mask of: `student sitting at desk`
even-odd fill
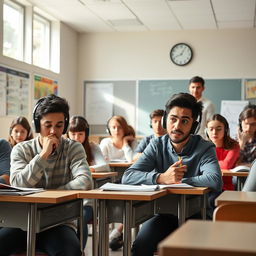
[[[70,139],[80,142],[83,146],[85,150],[87,161],[89,165],[91,172],[106,172],[110,171],[110,167],[106,162],[98,145],[93,142],[89,142],[89,135],[90,131],[88,122],[84,117],[80,116],[72,116],[69,123],[69,129],[67,134]],[[84,228],[83,232],[84,236],[84,247],[87,241],[88,235],[88,228],[87,224],[92,220],[93,215],[93,211],[91,206],[85,203],[84,208]]]
[[[90,131],[88,122],[87,121],[84,117],[80,116],[73,116],[70,120],[68,133],[68,137],[73,140],[80,142],[83,146],[85,150],[86,154],[87,161],[89,164],[91,172],[106,172],[110,171],[110,167],[109,166],[106,162],[104,158],[100,148],[97,144],[93,142],[89,142],[89,131]]]
[[[154,129],[153,130],[153,134],[150,135],[142,139],[142,140],[139,144],[135,150],[136,155],[133,158],[134,161],[136,161],[153,138],[155,138],[163,135],[166,134],[166,128],[165,130],[162,126],[162,118],[164,114],[164,110],[160,109],[157,109],[150,113],[149,118],[150,116],[150,128]]]
[[[10,158],[11,148],[9,144],[6,140],[2,139],[0,139],[0,183],[9,184],[10,166]]]
[[[230,169],[234,168],[239,157],[240,149],[238,142],[229,136],[229,125],[227,121],[223,116],[219,114],[215,114],[207,121],[206,136],[216,145],[216,152],[219,163],[221,169]],[[232,182],[232,177],[225,176],[223,179],[223,190],[234,190],[234,186]]]
[[[211,217],[213,209],[213,203],[215,198],[222,188],[222,180],[221,173],[213,143],[205,140],[200,135],[193,135],[197,130],[200,124],[198,121],[202,113],[202,105],[191,95],[187,93],[180,93],[172,96],[170,100],[166,103],[166,110],[163,121],[163,127],[167,129],[167,134],[163,136],[153,139],[136,162],[130,168],[126,170],[122,178],[122,183],[127,184],[172,184],[182,182],[195,186],[200,186],[209,187],[212,191],[209,196],[208,216]],[[158,243],[177,228],[178,221],[176,216],[169,214],[157,214],[143,224],[132,246],[132,256],[152,256],[157,247]]]
[[[23,187],[37,187],[37,188],[69,190],[76,189],[84,190],[91,189],[93,183],[90,170],[85,157],[85,152],[81,144],[72,140],[63,138],[62,135],[67,132],[69,121],[69,107],[66,100],[54,95],[50,95],[38,100],[33,112],[33,119],[35,130],[40,135],[32,140],[19,143],[14,147],[11,153],[11,170],[10,181],[11,185]],[[64,225],[60,225],[41,232],[37,235],[36,242],[36,248],[50,255],[77,256],[82,255],[79,239],[73,226],[73,223],[67,223]],[[26,240],[27,232],[17,228],[2,228],[0,231],[0,255],[10,255],[22,249],[26,248]]]
[[[122,161],[120,160],[131,162],[133,157],[135,148],[136,148],[137,144],[135,137],[131,134],[128,124],[124,117],[120,116],[114,116],[108,120],[107,125],[107,130],[110,136],[109,138],[104,138],[100,143],[100,147],[102,151],[103,155],[107,161],[118,160]]]
[[[31,127],[28,121],[25,117],[21,116],[19,116],[13,120],[10,126],[9,135],[9,136],[8,140],[12,147],[14,147],[17,143],[28,140],[33,139],[33,135]]]
[[[248,165],[250,166],[252,162],[256,159],[256,105],[248,104],[243,110],[240,114],[239,117],[239,126],[237,134],[238,141],[240,146],[240,156],[238,164],[241,165]]]
[[[103,139],[100,144],[101,149],[106,160],[111,162],[113,160],[121,160],[131,162],[134,154],[134,151],[137,145],[134,129],[128,125],[124,117],[120,116],[113,116],[107,123],[107,129],[111,137]],[[109,245],[112,250],[117,250],[123,246],[123,236],[122,232],[123,230],[123,226],[121,223],[117,228],[112,230],[109,237],[109,241],[110,241]]]

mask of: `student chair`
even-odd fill
[[[232,221],[251,222],[256,222],[256,204],[249,204],[237,203],[233,203],[231,204],[224,204],[219,206],[215,208],[213,215],[213,220],[216,221]]]

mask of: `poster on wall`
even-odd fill
[[[38,75],[34,75],[34,99],[37,100],[41,98],[50,94],[54,94],[57,95],[58,93],[58,81],[50,79],[49,78]]]
[[[246,79],[245,82],[244,86],[245,88],[245,98],[248,99],[256,99],[256,79]]]
[[[30,75],[27,73],[12,69],[0,66],[0,98],[2,103],[3,109],[1,109],[1,115],[12,115],[19,116],[17,115],[27,116],[28,114],[29,91]]]
[[[86,83],[86,97],[85,101],[86,105],[85,104],[86,112],[86,118],[89,123],[93,125],[105,125],[110,116],[112,116],[113,112],[113,84],[111,83]]]

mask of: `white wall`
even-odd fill
[[[106,33],[84,34],[79,35],[79,41],[78,74],[80,95],[79,100],[79,110],[82,111],[82,89],[84,80],[111,79],[154,79],[190,78],[195,75],[199,75],[205,78],[256,78],[256,29],[249,29],[239,30],[233,29],[231,30],[215,30],[193,31],[153,32],[119,33]],[[192,61],[189,65],[182,67],[177,66],[171,63],[169,53],[172,46],[179,42],[187,42],[193,49],[194,53],[194,57]]]
[[[78,36],[77,32],[72,29],[65,24],[61,24],[60,29],[60,73],[56,73],[31,65],[9,58],[2,56],[2,40],[0,40],[0,65],[8,66],[8,67],[30,73],[31,77],[30,91],[29,100],[30,98],[29,106],[30,112],[27,117],[29,121],[32,121],[32,113],[34,105],[33,96],[34,96],[33,77],[34,74],[37,74],[58,80],[59,88],[59,96],[64,97],[68,100],[71,109],[70,114],[74,114],[77,113],[78,105],[76,100],[77,88],[77,53]],[[0,117],[0,138],[8,139],[8,135],[9,127],[11,122],[14,117],[9,115],[8,117]],[[0,8],[0,38],[2,38],[2,12]],[[1,0],[0,1],[0,5],[2,9]],[[0,105],[1,108],[1,102]]]

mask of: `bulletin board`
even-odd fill
[[[0,97],[1,107],[0,114],[1,116],[12,115],[16,116],[20,115],[24,116],[28,116],[28,109],[29,95],[30,74],[14,69],[2,66],[0,66]]]

